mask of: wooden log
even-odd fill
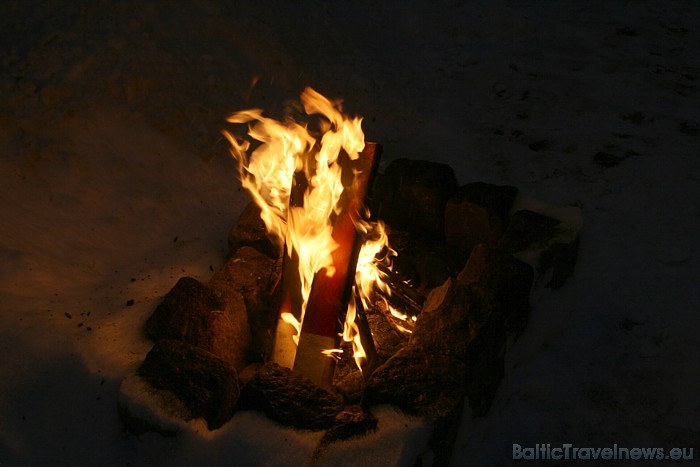
[[[371,330],[369,324],[364,306],[357,290],[355,290],[355,297],[356,313],[355,322],[357,325],[361,343],[365,353],[365,360],[361,368],[363,375],[363,381],[366,382],[371,373],[379,366],[380,360],[378,356]]]
[[[383,279],[387,284],[391,291],[391,295],[385,295],[388,300],[395,306],[406,313],[411,316],[417,316],[421,311],[426,298],[422,294],[406,283],[393,271],[387,267],[382,265],[378,265],[378,269],[385,275]]]
[[[294,346],[291,335],[297,334],[295,328],[282,319],[282,313],[292,313],[299,320],[301,298],[298,285],[297,259],[287,257],[283,273],[283,296],[277,330],[273,360],[279,364],[290,368],[322,386],[331,386],[335,360],[324,355],[322,351],[338,347],[339,335],[352,289],[360,247],[360,235],[355,225],[363,214],[365,201],[378,165],[381,146],[375,143],[367,143],[358,160],[353,161],[346,155],[338,160],[343,170],[343,181],[345,188],[343,196],[344,207],[334,220],[332,237],[340,245],[332,254],[334,273],[331,277],[323,270],[316,274],[307,304],[298,344]],[[296,183],[292,190],[292,202],[299,197],[299,192],[305,188],[304,183]]]

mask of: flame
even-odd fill
[[[338,246],[332,236],[333,227],[332,218],[341,211],[339,201],[344,190],[338,158],[343,151],[353,160],[357,159],[364,148],[364,134],[361,128],[362,118],[351,119],[342,114],[339,102],[333,102],[311,88],[306,88],[301,95],[301,101],[307,115],[321,115],[320,131],[314,131],[290,119],[280,121],[265,117],[261,109],[252,109],[236,112],[226,119],[230,123],[247,124],[249,139],[239,138],[226,131],[222,132],[231,145],[230,152],[237,161],[242,185],[261,209],[261,217],[269,233],[281,246],[285,244],[287,257],[298,259],[302,303],[298,315],[288,312],[281,313],[281,319],[293,326],[296,331],[293,342],[298,342],[314,276],[321,271],[330,276],[334,274],[332,253]],[[355,227],[367,237],[360,251],[355,278],[357,292],[365,308],[370,306],[375,288],[391,294],[376,264],[390,265],[391,256],[397,254],[389,246],[387,233],[384,224],[358,220]],[[352,342],[355,360],[359,365],[366,356],[361,343],[355,319],[357,313],[353,294],[349,304],[342,336],[346,342]],[[307,184],[302,200],[290,199],[294,182]],[[339,349],[329,349],[323,353],[334,356],[340,353]]]

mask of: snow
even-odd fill
[[[505,377],[489,415],[472,421],[466,412],[453,455],[454,465],[509,465],[513,444],[562,443],[594,447],[620,446],[698,447],[700,414],[699,309],[700,162],[697,157],[699,116],[700,6],[692,0],[631,2],[451,2],[427,3],[284,1],[260,2],[67,2],[37,0],[29,2],[7,1],[0,4],[0,93],[0,465],[304,465],[321,435],[281,428],[257,414],[241,413],[216,433],[198,431],[196,422],[174,439],[148,433],[136,438],[124,433],[116,410],[119,384],[134,370],[150,348],[142,325],[165,292],[184,274],[205,280],[223,262],[227,231],[246,202],[219,132],[231,111],[257,105],[278,116],[307,84],[330,96],[344,98],[347,111],[363,116],[366,135],[384,146],[384,167],[393,158],[408,157],[450,163],[461,182],[480,181],[515,185],[528,196],[556,206],[578,206],[583,218],[579,259],[574,276],[558,291],[535,287],[531,319],[525,334],[508,350]],[[425,455],[427,427],[388,408],[381,408],[379,433],[372,437],[331,446],[319,460],[326,465],[411,465],[416,455]],[[599,151],[624,160],[608,168],[593,159]]]

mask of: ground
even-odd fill
[[[384,144],[384,166],[398,156],[450,163],[462,183],[477,181],[515,185],[526,194],[551,204],[580,206],[584,218],[579,259],[573,278],[558,292],[535,285],[531,320],[525,333],[508,351],[505,377],[489,415],[472,421],[466,412],[453,455],[454,465],[508,465],[514,445],[571,443],[583,447],[689,447],[700,448],[699,290],[700,174],[697,152],[700,141],[700,5],[691,0],[631,2],[448,2],[428,3],[284,1],[258,2],[5,2],[0,5],[0,209],[0,465],[261,465],[303,465],[319,436],[281,429],[247,413],[214,434],[190,432],[172,440],[149,434],[136,439],[124,434],[115,409],[119,384],[138,364],[150,347],[142,332],[143,323],[165,292],[184,274],[206,280],[224,259],[227,231],[247,201],[220,133],[228,113],[255,105],[278,117],[308,84],[330,97],[344,99],[347,113],[363,116],[366,138]],[[322,461],[329,465],[409,464],[424,447],[426,431],[415,421],[384,408],[385,430],[379,438],[338,448]],[[272,450],[268,439],[282,437]]]

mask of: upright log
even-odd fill
[[[342,197],[343,208],[334,220],[332,236],[339,246],[331,254],[335,271],[331,277],[323,270],[315,275],[306,309],[298,344],[296,348],[291,338],[297,331],[280,317],[286,312],[294,314],[297,319],[299,295],[297,264],[294,257],[285,257],[286,264],[283,273],[283,295],[273,358],[280,365],[289,367],[323,387],[331,384],[335,364],[335,360],[324,355],[322,351],[339,347],[339,334],[351,294],[361,242],[361,237],[355,225],[363,214],[365,201],[378,165],[381,146],[375,143],[366,143],[365,148],[358,159],[353,161],[345,155],[339,161],[343,171],[343,183],[345,187]],[[304,189],[303,184],[296,184],[292,191],[292,201],[299,194],[294,192]]]

